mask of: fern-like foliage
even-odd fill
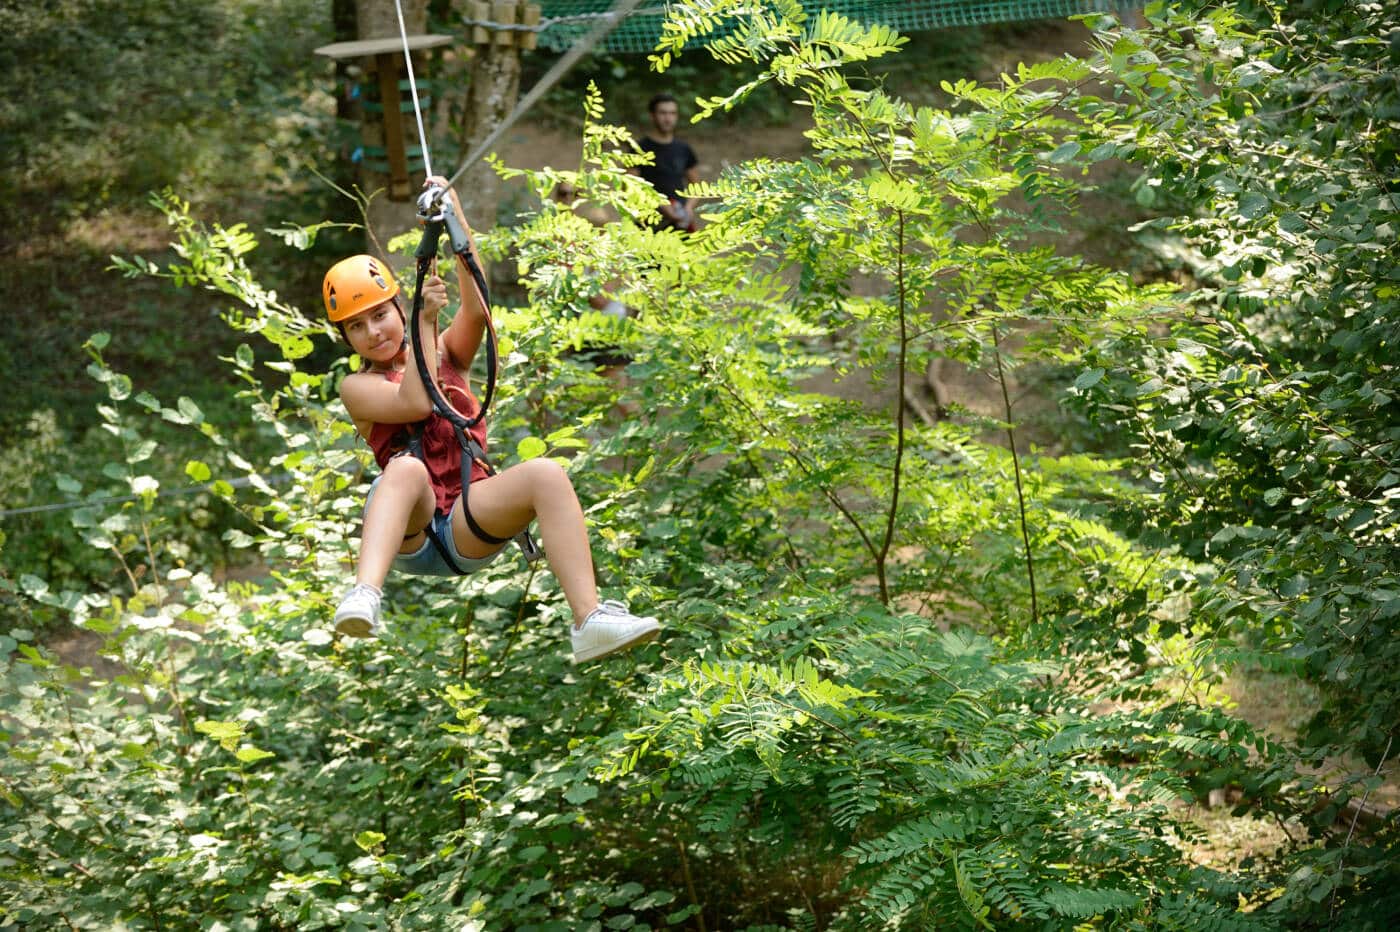
[[[1030,921],[1051,925],[1145,919],[1163,906],[1162,879],[1177,876],[1183,898],[1164,905],[1176,914],[1227,917],[1248,886],[1190,880],[1170,839],[1168,804],[1192,791],[1180,773],[1247,767],[1223,717],[1165,704],[1154,711],[1093,715],[1085,702],[1049,714],[1031,713],[1051,665],[1004,656],[991,641],[962,632],[940,632],[911,617],[864,619],[859,630],[821,626],[823,650],[844,658],[840,674],[810,659],[775,665],[745,661],[693,662],[655,680],[653,695],[627,744],[615,749],[603,775],[614,779],[649,761],[662,761],[687,789],[699,829],[721,838],[776,818],[796,785],[824,800],[827,818],[802,829],[842,841],[851,870],[847,882],[866,921],[914,928],[930,922],[990,927]],[[1155,762],[1152,767],[1126,765],[1129,760]]]

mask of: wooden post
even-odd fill
[[[519,21],[522,25],[537,27],[541,19],[541,9],[539,5],[534,3],[528,3],[523,6]],[[534,50],[537,46],[538,33],[532,30],[519,32],[517,46],[523,50]]]
[[[472,27],[472,44],[477,45],[488,45],[491,41],[491,35],[486,26],[479,24],[491,20],[491,6],[488,0],[472,0],[467,5],[468,16],[479,23]]]
[[[338,126],[359,126],[362,118],[359,97],[355,92],[358,75],[357,60],[346,57],[335,57],[334,62],[336,117]],[[357,167],[352,158],[355,144],[347,140],[337,147],[337,158],[328,173],[336,185],[345,190],[351,190],[358,180]],[[353,41],[357,36],[355,3],[351,0],[332,0],[332,18],[335,38],[336,43]],[[335,195],[329,219],[346,222],[360,223],[361,217],[351,200]]]
[[[392,71],[381,67],[377,77],[382,113],[367,113],[364,127],[366,140],[379,136],[387,155],[396,152],[403,157],[404,134],[399,102],[398,79],[406,76],[396,4],[385,0],[356,0],[360,41],[384,40],[387,47],[374,49],[374,58],[365,60],[379,66],[385,57],[393,58]],[[416,227],[416,208],[411,189],[416,183],[409,178],[405,163],[395,167],[391,156],[388,176],[370,170],[365,159],[361,164],[361,182],[367,192],[382,188],[383,193],[371,201],[367,218],[367,235],[371,241],[371,252],[375,251],[374,240],[384,245],[395,235]],[[426,33],[428,0],[402,0],[403,24],[409,36]],[[397,120],[397,130],[391,128],[390,119]],[[399,138],[394,139],[389,135],[396,130]]]
[[[383,109],[376,111],[366,105],[361,107],[361,139],[365,149],[382,149],[382,156],[368,156],[359,162],[360,186],[365,192],[384,192],[372,199],[367,210],[367,251],[376,253],[389,238],[417,225],[415,198],[418,180],[410,175],[407,147],[417,140],[416,126],[405,126],[404,96],[398,84],[407,74],[402,62],[404,39],[399,33],[394,5],[377,0],[356,0],[356,15],[360,39],[335,43],[316,49],[316,53],[339,61],[358,62],[364,80],[377,89]],[[404,5],[410,53],[451,44],[452,36],[420,34],[426,19],[427,0],[406,0]],[[415,73],[421,82],[426,76],[416,66]]]
[[[412,194],[410,188],[406,155],[406,145],[399,87],[399,56],[391,53],[382,53],[375,56],[375,60],[383,112],[384,140],[389,169],[389,199],[397,201],[412,200]]]
[[[517,5],[515,0],[493,0],[491,8],[492,20],[498,24],[507,25],[514,25]],[[494,31],[493,40],[495,45],[504,46],[514,46],[515,33],[513,30],[499,29]]]
[[[472,59],[464,133],[460,143],[461,151],[470,152],[503,122],[516,105],[519,93],[520,67],[518,36],[524,35],[516,30],[480,30],[474,27],[473,38],[476,53]],[[483,162],[468,167],[457,190],[471,223],[484,228],[494,225],[499,202],[499,179],[487,164]],[[474,0],[467,6],[473,19],[505,23],[517,23],[517,16],[527,14],[516,0]]]

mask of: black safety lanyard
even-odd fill
[[[574,44],[518,102],[513,112],[479,143],[443,187],[433,186],[418,199],[419,215],[426,225],[417,252],[417,278],[410,324],[414,352],[419,374],[436,412],[452,424],[462,452],[462,497],[464,514],[471,531],[487,542],[506,542],[480,530],[467,506],[471,464],[478,461],[490,476],[496,472],[468,431],[485,416],[493,397],[496,377],[497,349],[486,281],[470,250],[470,242],[449,201],[447,189],[492,148],[496,140],[541,98],[547,90],[620,22],[640,5],[643,0],[618,0],[610,12],[599,19],[582,40]],[[422,308],[422,285],[436,253],[444,226],[450,236],[453,252],[465,260],[481,297],[488,334],[488,376],[485,397],[473,419],[464,418],[445,400],[426,366],[418,327]],[[394,0],[425,172],[429,179],[434,178],[401,2]],[[515,536],[527,560],[532,561],[542,555],[526,530]],[[464,572],[430,528],[427,534],[447,562],[459,573]],[[421,427],[410,434],[410,449],[422,460]]]
[[[447,197],[441,196],[441,210],[430,217],[432,200],[421,200],[420,205],[430,205],[423,212],[424,229],[416,254],[416,280],[409,324],[414,358],[420,378],[430,398],[434,412],[451,424],[460,448],[461,495],[464,517],[471,532],[486,543],[505,544],[509,540],[485,532],[474,519],[468,503],[472,463],[478,463],[489,477],[496,474],[483,449],[469,431],[484,419],[494,398],[498,363],[498,351],[485,277],[470,247],[470,240]],[[438,251],[438,245],[445,229],[448,234],[454,254],[465,261],[479,295],[485,319],[487,360],[486,390],[475,414],[469,419],[457,411],[443,395],[433,373],[429,372],[421,340],[420,321],[423,308],[423,285]],[[514,537],[527,561],[534,561],[542,555],[527,528]],[[427,530],[429,538],[449,566],[462,575],[469,574],[455,560],[443,541],[434,533],[430,524]],[[419,423],[411,433],[410,449],[417,458],[424,459],[421,443],[421,427]]]

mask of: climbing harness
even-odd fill
[[[510,541],[482,530],[469,508],[472,464],[478,464],[489,477],[497,473],[470,431],[485,418],[495,395],[498,364],[498,349],[487,282],[471,247],[471,238],[446,195],[453,183],[561,77],[564,73],[642,0],[620,0],[609,17],[599,21],[590,34],[557,62],[495,130],[474,150],[445,185],[430,184],[417,200],[418,215],[424,229],[416,253],[416,279],[409,326],[416,367],[436,414],[450,423],[460,448],[461,498],[464,519],[474,535],[488,544],[505,544]],[[448,237],[453,254],[466,264],[482,308],[487,332],[487,364],[486,389],[474,415],[466,418],[446,399],[427,365],[419,326],[423,309],[423,284],[434,263],[444,231]],[[400,0],[395,1],[413,105],[427,178],[434,178]],[[467,574],[429,524],[426,530],[429,539],[448,566],[460,574]],[[527,529],[514,537],[527,561],[535,561],[542,555]],[[408,449],[416,458],[423,459],[421,424],[410,430]]]
[[[482,271],[472,251],[469,235],[450,206],[446,209],[424,219],[424,231],[416,253],[416,282],[409,323],[414,358],[420,380],[429,394],[434,412],[450,423],[460,448],[461,502],[465,521],[474,535],[488,544],[506,544],[510,540],[487,533],[476,521],[469,506],[472,464],[478,464],[489,477],[496,474],[483,449],[469,431],[483,420],[494,397],[498,364],[497,340],[491,313],[488,288]],[[446,230],[454,254],[466,263],[482,307],[486,328],[487,373],[485,393],[473,416],[465,417],[444,397],[427,365],[420,328],[423,305],[423,284],[435,261],[441,236]],[[446,563],[461,575],[469,574],[455,560],[446,544],[435,535],[431,523],[426,529],[429,538]],[[527,561],[533,562],[542,555],[527,529],[514,537]],[[420,426],[410,432],[409,449],[414,456],[424,460]]]

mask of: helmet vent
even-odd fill
[[[369,273],[373,280],[381,289],[388,290],[388,285],[384,278],[376,262],[371,258],[367,260],[367,268]]]

